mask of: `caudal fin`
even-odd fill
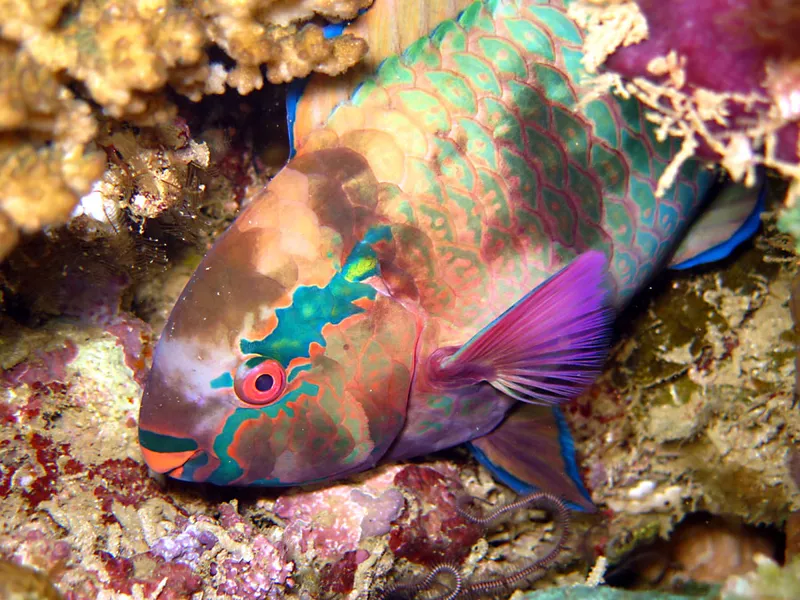
[[[691,226],[670,262],[670,268],[680,270],[717,261],[727,257],[734,249],[754,235],[761,222],[760,216],[764,209],[764,201],[767,189],[766,178],[762,177],[760,182],[751,188],[730,182],[724,184],[716,196]]]

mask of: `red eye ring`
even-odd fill
[[[286,385],[286,374],[282,365],[277,361],[268,359],[252,367],[248,366],[246,362],[241,364],[237,370],[234,382],[234,390],[241,401],[250,404],[260,406],[269,404],[279,399]]]

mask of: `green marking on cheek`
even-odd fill
[[[206,452],[201,452],[184,464],[181,479],[185,481],[194,481],[195,479],[194,474],[196,470],[205,466],[208,462],[208,456]]]
[[[209,482],[219,485],[228,485],[244,474],[242,466],[229,454],[229,450],[234,441],[236,434],[242,425],[249,420],[258,419],[264,415],[273,420],[280,412],[284,412],[289,418],[294,418],[296,412],[288,404],[296,401],[301,395],[316,396],[319,392],[319,386],[304,381],[296,389],[285,395],[279,401],[274,404],[257,409],[251,408],[238,408],[228,418],[220,434],[215,438],[213,446],[214,452],[221,463],[208,479]],[[272,432],[265,430],[265,435]],[[265,438],[264,443],[268,443]]]
[[[181,438],[163,434],[156,433],[140,428],[139,431],[139,439],[140,443],[145,449],[160,453],[181,452],[195,450],[199,447],[195,440],[187,438]]]
[[[262,415],[258,409],[238,408],[233,414],[229,416],[222,431],[214,440],[213,449],[219,460],[220,464],[210,476],[208,481],[220,485],[225,485],[232,482],[243,474],[243,470],[237,461],[229,455],[228,451],[234,439],[236,433],[243,423],[249,420],[257,419]]]
[[[217,389],[232,388],[234,384],[234,381],[232,376],[229,372],[225,372],[216,378],[210,381],[210,387],[213,389]]]
[[[292,382],[300,373],[308,371],[312,369],[312,363],[301,365],[295,367],[290,370],[287,376],[287,381]]]
[[[453,410],[453,399],[448,396],[433,396],[429,401],[429,405],[433,408],[441,410],[445,416],[450,416]]]
[[[372,300],[377,294],[373,287],[361,282],[379,273],[378,260],[374,245],[391,240],[391,229],[385,225],[369,230],[363,240],[355,246],[341,271],[336,273],[326,287],[303,286],[296,289],[290,306],[275,311],[278,325],[269,335],[260,340],[241,340],[240,346],[243,353],[260,355],[248,361],[260,361],[265,357],[274,359],[287,366],[293,358],[310,357],[310,347],[314,342],[324,347],[327,343],[321,331],[328,324],[338,324],[348,317],[363,313],[364,309],[353,303],[357,300],[365,298]]]

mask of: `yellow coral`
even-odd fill
[[[0,187],[3,191],[0,197],[0,259],[15,246],[20,231],[32,232],[46,226],[65,223],[79,197],[88,191],[94,180],[102,174],[105,163],[104,155],[86,146],[96,134],[96,124],[87,103],[77,99],[50,71],[42,68],[28,52],[7,42],[0,42],[0,132]]]
[[[261,87],[263,82],[258,65],[267,65],[267,77],[271,83],[283,83],[298,77],[305,77],[313,71],[336,75],[355,64],[366,54],[367,44],[358,37],[347,35],[325,40],[321,29],[313,24],[298,30],[297,22],[306,20],[317,14],[336,20],[353,19],[360,9],[369,7],[373,0],[310,0],[293,3],[269,0],[200,0],[197,7],[204,19],[209,38],[227,52],[237,63],[237,67],[229,74],[228,83],[242,94]]]
[[[119,185],[112,196],[140,219],[159,214],[183,195],[187,166],[203,156],[198,143],[191,152],[169,144],[163,152],[150,146],[146,139],[136,146],[129,131],[122,140],[120,126],[108,117],[155,129],[143,136],[161,134],[178,112],[168,93],[169,88],[193,101],[234,88],[243,95],[263,86],[262,66],[270,82],[284,82],[316,71],[335,76],[362,59],[367,43],[351,34],[328,40],[317,25],[299,26],[316,15],[335,20],[352,19],[373,0],[200,0],[194,3],[177,0],[0,0],[0,189],[0,260],[13,248],[20,233],[66,222],[81,195],[86,194],[105,169],[105,154],[94,146],[100,119],[116,134],[103,134],[104,145],[119,143],[127,148],[125,160],[134,160],[127,168],[135,177],[120,173],[121,166],[110,164],[105,183],[116,181]],[[215,43],[233,59],[234,67],[209,60],[207,50]],[[72,92],[80,89],[99,109]],[[166,169],[177,165],[175,173]]]

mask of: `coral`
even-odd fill
[[[193,265],[174,263],[157,278],[131,290],[131,280],[81,261],[71,252],[70,270],[48,283],[47,294],[18,292],[21,304],[50,320],[31,319],[27,327],[3,317],[0,328],[0,556],[45,572],[66,597],[76,600],[105,594],[121,599],[171,591],[176,599],[201,591],[210,597],[366,597],[369,591],[420,578],[441,563],[452,563],[466,584],[505,576],[547,552],[554,539],[554,526],[541,520],[541,511],[525,508],[489,531],[463,517],[458,500],[464,493],[497,506],[514,500],[514,495],[460,451],[413,464],[390,465],[332,485],[300,490],[215,491],[152,478],[143,465],[136,437],[136,413],[154,336]],[[629,323],[604,375],[586,395],[566,407],[586,480],[599,511],[595,516],[573,516],[574,548],[563,553],[564,565],[548,573],[545,582],[563,585],[585,581],[582,563],[570,559],[607,556],[612,562],[660,535],[665,537],[689,510],[736,514],[746,523],[780,523],[790,511],[800,510],[800,495],[787,452],[800,436],[800,413],[793,408],[795,341],[787,300],[794,271],[771,215],[762,238],[720,267],[693,274],[667,275],[652,297],[643,299],[620,322]],[[29,277],[47,279],[45,264],[59,256],[50,245]],[[150,325],[128,311],[130,298],[139,298]]]
[[[326,39],[318,26],[310,25],[300,30],[293,24],[316,14],[337,21],[355,18],[359,10],[370,6],[373,0],[355,0],[348,2],[334,2],[327,0],[299,3],[293,6],[289,3],[252,0],[244,2],[229,0],[205,0],[198,3],[198,11],[207,22],[206,29],[209,39],[223,49],[237,64],[236,68],[227,74],[227,83],[243,94],[264,85],[258,65],[267,64],[267,77],[271,83],[285,83],[297,77],[304,77],[314,71],[336,76],[359,61],[366,54],[367,47],[365,41],[351,35]]]
[[[7,600],[60,600],[62,597],[45,576],[36,571],[5,560],[0,560],[0,598]]]
[[[455,501],[456,493],[464,493],[456,472],[447,465],[420,466],[390,465],[338,485],[328,486],[318,490],[289,492],[277,499],[272,510],[286,524],[282,539],[297,563],[320,565],[319,589],[342,594],[356,593],[365,574],[361,573],[388,549],[396,559],[402,558],[417,565],[432,566],[440,562],[461,563],[480,536],[480,527],[469,522],[459,511]]]
[[[571,14],[588,29],[584,66],[593,74],[601,65],[608,71],[597,80],[600,86],[613,82],[620,94],[636,96],[648,107],[647,119],[657,123],[659,137],[676,136],[684,138],[682,151],[661,178],[658,194],[669,186],[679,164],[699,152],[720,161],[734,179],[753,184],[758,166],[771,167],[794,182],[786,195],[787,214],[782,221],[784,230],[798,230],[795,206],[800,192],[800,155],[798,151],[797,98],[800,91],[800,49],[795,32],[800,19],[798,7],[786,0],[678,1],[667,4],[651,0],[582,0],[571,5]]]
[[[756,558],[757,567],[754,571],[743,576],[733,576],[726,582],[721,591],[720,596],[721,600],[788,600],[797,598],[800,593],[800,559],[796,559],[782,567],[772,560],[764,556]]]
[[[395,556],[430,567],[440,563],[460,563],[467,557],[471,546],[480,538],[480,529],[477,524],[466,518],[457,504],[457,495],[459,488],[452,476],[448,478],[430,469],[411,466],[397,474],[394,484],[417,498],[419,505],[415,511],[407,511],[390,534],[389,545]]]
[[[431,2],[427,0],[405,0],[401,3],[382,1],[377,2],[364,14],[344,28],[344,33],[350,33],[369,42],[369,50],[362,60],[354,67],[334,80],[321,74],[314,74],[308,79],[296,108],[293,136],[296,141],[302,140],[311,132],[323,125],[336,105],[346,100],[363,79],[375,72],[382,62],[392,54],[399,54],[418,39],[432,31],[437,24],[447,19],[454,19],[474,0],[450,0],[446,2]]]
[[[14,248],[20,235],[67,222],[76,204],[103,174],[107,162],[101,146],[108,156],[108,169],[95,192],[106,199],[101,209],[114,216],[117,210],[128,210],[136,219],[152,218],[176,203],[178,198],[195,193],[197,183],[186,171],[208,168],[208,150],[202,142],[191,139],[185,126],[181,128],[174,92],[194,102],[232,87],[242,95],[263,87],[262,65],[273,84],[318,71],[335,76],[359,61],[366,52],[366,42],[350,34],[327,40],[317,24],[300,25],[318,14],[332,20],[351,19],[372,0],[317,1],[298,4],[260,0],[241,2],[209,0],[187,5],[176,0],[141,2],[134,0],[84,0],[77,2],[0,1],[0,183],[4,191],[0,204],[0,261]],[[214,45],[226,52],[231,60],[211,59]],[[147,128],[134,133],[121,122]]]
[[[394,480],[403,467],[393,466],[383,470],[377,477],[371,477],[360,486],[349,484],[331,486],[314,492],[291,492],[278,498],[273,509],[275,514],[286,522],[283,538],[293,555],[297,556],[309,552],[322,560],[337,559],[357,549],[361,541],[370,537],[384,535],[390,531],[392,522],[399,517],[404,507],[404,498],[400,490],[394,488]]]
[[[161,93],[165,85],[195,101],[207,94],[222,93],[226,83],[244,93],[261,87],[259,66],[265,63],[273,82],[285,81],[318,70],[332,75],[341,72],[359,60],[366,50],[364,42],[349,36],[336,40],[323,40],[320,27],[312,26],[300,29],[295,25],[317,14],[335,20],[354,18],[358,10],[371,4],[368,0],[306,3],[291,8],[282,2],[255,0],[249,2],[203,1],[187,8],[173,0],[144,3],[121,0],[85,0],[78,3],[59,3],[40,13],[33,3],[6,2],[1,23],[4,39],[17,43],[28,52],[34,62],[52,73],[61,72],[84,85],[90,98],[101,105],[106,115],[146,123],[161,122],[175,110]],[[212,43],[225,50],[237,67],[228,73],[222,64],[210,62],[205,48]]]
[[[89,193],[82,197],[67,226],[48,230],[45,235],[29,236],[0,266],[0,284],[5,305],[19,306],[34,319],[46,315],[75,315],[93,303],[114,304],[113,299],[134,289],[143,312],[159,311],[165,319],[168,307],[153,305],[154,297],[140,283],[154,284],[162,279],[168,258],[177,264],[194,265],[216,236],[229,224],[239,207],[254,190],[262,187],[271,173],[240,135],[232,139],[216,127],[207,127],[196,117],[201,135],[193,137],[185,120],[177,118],[166,123],[146,128],[116,125],[104,120],[96,141],[108,159],[108,168]],[[253,118],[258,119],[264,113],[254,113]]]
[[[785,456],[800,436],[800,414],[792,407],[794,394],[795,336],[787,302],[794,269],[776,230],[774,213],[765,221],[766,235],[723,267],[692,275],[666,275],[650,299],[642,299],[620,321],[639,333],[623,339],[613,353],[608,370],[585,396],[568,406],[567,416],[583,459],[585,478],[594,499],[605,511],[606,521],[595,529],[591,544],[613,561],[645,541],[666,535],[686,513],[696,511],[734,515],[751,524],[780,524],[788,513],[800,507],[800,494],[792,482]]]
[[[31,335],[4,321],[4,341],[0,358],[5,373],[0,388],[4,428],[0,434],[0,497],[4,500],[0,527],[0,555],[45,572],[69,599],[95,598],[105,593],[119,599],[155,595],[161,598],[187,598],[205,586],[223,595],[257,598],[282,598],[282,589],[291,585],[292,566],[280,544],[257,532],[237,513],[236,504],[210,503],[190,490],[164,488],[148,474],[139,456],[135,424],[135,399],[141,394],[136,374],[152,343],[143,323],[113,308],[107,311],[89,310],[81,321],[55,323]]]

